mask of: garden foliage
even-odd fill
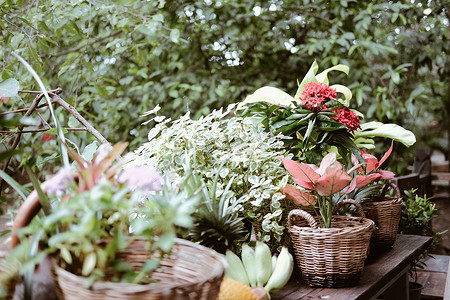
[[[355,102],[368,118],[395,124],[411,129],[422,143],[446,149],[449,105],[447,79],[450,71],[446,55],[449,51],[448,35],[449,13],[444,0],[432,1],[419,0],[401,1],[300,1],[288,0],[258,1],[180,1],[133,1],[129,0],[73,1],[67,2],[51,0],[38,1],[0,0],[0,81],[15,79],[23,90],[37,89],[30,75],[10,52],[17,52],[31,64],[49,88],[63,87],[63,97],[73,105],[111,142],[130,140],[132,149],[143,142],[148,128],[140,125],[139,115],[159,104],[165,115],[176,117],[190,110],[194,119],[230,103],[241,101],[259,87],[267,85],[281,87],[291,94],[298,88],[293,78],[306,73],[312,60],[317,58],[323,68],[340,63],[349,66],[353,72],[339,81],[353,90]],[[18,160],[42,163],[54,160],[54,141],[42,144],[42,134],[28,137],[24,153]],[[4,109],[22,108],[30,105],[33,96],[20,93]],[[82,148],[92,137],[80,132],[67,134],[69,138]],[[77,124],[76,120],[58,112],[62,124]],[[404,168],[400,161],[397,168]]]

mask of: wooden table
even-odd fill
[[[373,258],[368,260],[364,268],[361,279],[357,286],[348,288],[312,288],[305,285],[295,274],[284,288],[272,296],[272,299],[329,299],[331,300],[374,299],[378,298],[383,299],[408,300],[408,272],[410,268],[410,264],[424,252],[431,243],[432,239],[428,237],[412,235],[398,235],[395,243],[392,249],[378,254]]]

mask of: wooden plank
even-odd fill
[[[272,296],[272,299],[333,299],[337,300],[358,299],[373,299],[378,296],[392,284],[398,280],[409,268],[408,267],[431,243],[431,238],[429,237],[410,235],[398,235],[396,242],[392,249],[378,255],[376,259],[369,262],[365,266],[361,280],[357,286],[348,288],[312,288],[306,286],[295,278],[292,278],[288,285]]]
[[[428,256],[424,259],[421,261],[426,264],[425,265],[423,271],[447,273],[448,266],[450,261],[450,256],[446,255],[440,255],[430,254],[433,256]],[[420,273],[422,270],[418,269]]]
[[[450,264],[449,264],[447,272],[447,275],[445,287],[444,298],[445,300],[449,300],[450,298]]]
[[[445,285],[447,273],[434,272],[418,272],[417,282],[423,285],[422,295],[428,299],[442,299],[444,295],[445,289]]]
[[[446,181],[450,181],[450,172],[439,172],[437,173],[432,173],[432,180],[439,180]]]

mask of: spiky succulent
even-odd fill
[[[242,242],[245,238],[246,231],[243,225],[243,218],[239,217],[235,209],[240,200],[230,203],[230,195],[229,190],[234,178],[229,181],[219,200],[216,196],[216,187],[218,174],[217,173],[213,186],[210,191],[204,184],[201,193],[204,201],[203,202],[194,216],[194,226],[191,230],[190,235],[191,239],[203,245],[211,248],[221,253],[225,253],[226,249],[230,249],[234,251],[236,243]]]

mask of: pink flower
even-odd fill
[[[117,181],[121,183],[126,183],[130,191],[135,191],[133,190],[139,189],[146,193],[154,191],[160,190],[163,184],[163,179],[159,171],[155,168],[151,166],[147,165],[143,165],[126,169],[118,176]]]
[[[336,112],[337,116],[331,116],[339,122],[347,126],[350,131],[353,132],[358,129],[361,129],[360,124],[360,120],[358,115],[348,109],[349,108],[343,107],[345,108],[339,109]]]
[[[364,186],[374,181],[379,181],[385,179],[392,179],[396,175],[392,172],[383,170],[379,170],[379,168],[386,160],[390,155],[392,151],[393,147],[393,140],[391,146],[387,152],[383,156],[379,162],[376,157],[362,150],[361,151],[362,156],[366,164],[366,168],[365,170],[361,167],[358,168],[359,173],[356,177],[356,188]],[[357,159],[352,153],[352,161],[355,165],[359,163]]]
[[[62,196],[64,193],[70,182],[72,182],[74,178],[73,177],[72,170],[70,166],[69,166],[61,168],[53,177],[43,183],[42,185],[42,189],[49,195],[55,194],[58,196]]]
[[[347,173],[343,171],[343,166],[336,159],[336,153],[332,152],[327,155],[323,158],[319,168],[313,165],[303,163],[299,163],[289,159],[281,158],[284,165],[287,170],[291,175],[296,183],[302,187],[309,190],[313,190],[321,196],[329,196],[343,190],[352,180],[352,179]],[[345,193],[351,192],[348,189]]]
[[[10,101],[9,100],[9,98],[8,97],[4,97],[0,92],[0,104],[1,106],[3,104],[2,100],[6,102]]]

